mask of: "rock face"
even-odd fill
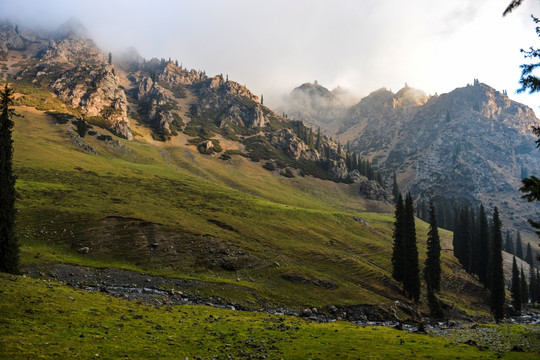
[[[74,21],[70,21],[57,32],[56,39],[41,40],[42,46],[36,54],[35,62],[29,61],[26,67],[17,76],[17,80],[25,80],[48,87],[71,107],[78,108],[87,116],[98,116],[103,118],[107,127],[118,135],[127,139],[133,139],[127,114],[127,102],[125,94],[119,83],[119,79],[115,72],[115,67],[106,63],[104,55],[91,40],[79,36],[86,31]]]
[[[366,180],[360,182],[359,187],[359,193],[361,197],[371,200],[390,202],[390,196],[388,192],[384,189],[375,181],[366,179]]]
[[[273,133],[271,139],[271,143],[275,146],[279,148],[286,154],[290,157],[296,160],[301,159],[312,160],[314,161],[319,160],[319,155],[317,151],[312,149],[301,140],[297,137],[295,133],[289,129],[283,129],[277,131]]]
[[[7,53],[8,50],[24,50],[26,47],[25,43],[23,39],[18,32],[14,27],[9,24],[0,24],[0,53]]]
[[[498,205],[506,226],[529,230],[525,219],[535,213],[540,217],[540,207],[536,204],[523,202],[519,190],[522,175],[539,175],[540,161],[530,126],[539,126],[540,122],[530,108],[511,100],[505,95],[475,80],[474,85],[456,89],[445,95],[428,97],[421,91],[406,86],[396,93],[383,89],[373,92],[349,109],[335,135],[343,141],[351,140],[351,149],[370,159],[381,170],[387,174],[397,173],[401,190],[410,190],[414,198],[427,202],[431,199],[457,205],[478,205],[482,202],[489,212]]]

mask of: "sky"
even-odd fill
[[[520,72],[519,65],[526,62],[519,49],[540,46],[530,14],[540,15],[540,0],[528,0],[506,17],[501,15],[510,0],[281,0],[264,1],[254,0],[151,0],[80,0],[0,0],[0,18],[8,18],[17,23],[33,27],[54,28],[72,17],[78,18],[87,28],[92,37],[103,50],[115,52],[133,45],[144,58],[175,58],[186,67],[206,71],[207,75],[228,74],[230,79],[245,85],[257,95],[264,94],[265,105],[277,106],[284,95],[303,83],[316,81],[330,89],[340,86],[353,92],[360,98],[383,86],[396,92],[406,83],[429,94],[442,94],[471,83],[475,78],[501,91],[506,89],[510,98],[529,105],[540,115],[540,94],[516,94]]]

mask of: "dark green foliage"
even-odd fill
[[[405,202],[404,231],[404,239],[403,243],[404,255],[404,265],[403,286],[406,295],[417,303],[419,301],[420,293],[420,285],[419,266],[415,224],[414,213],[414,209],[410,191],[407,195]]]
[[[263,165],[263,169],[264,168],[270,171],[274,171],[276,168],[275,163],[273,162],[268,161]]]
[[[524,272],[523,267],[524,266],[521,266],[520,275],[520,288],[521,296],[522,306],[525,306],[528,302],[528,295],[529,293],[528,286]]]
[[[464,208],[457,210],[456,219],[458,219],[454,231],[453,239],[454,253],[455,257],[459,260],[463,267],[467,272],[472,272],[472,235],[474,232],[474,225],[471,220],[470,208],[465,207]]]
[[[98,136],[97,135],[97,140],[104,141],[110,141],[114,139],[109,135],[102,134]]]
[[[226,161],[231,159],[231,155],[227,153],[223,153],[219,158],[220,159]]]
[[[519,93],[529,91],[532,95],[532,93],[540,91],[540,78],[533,74],[534,70],[540,66],[540,62],[533,63],[520,65],[522,72],[520,80],[521,88],[516,91]],[[520,49],[523,54],[524,54],[525,58],[533,59],[534,62],[540,60],[540,49],[531,47],[529,50]],[[540,19],[535,17],[531,15],[532,18],[535,24],[537,24],[536,29],[536,33],[540,38],[540,26],[537,25],[540,24]]]
[[[72,122],[76,125],[76,130],[79,136],[83,138],[84,138],[88,130],[92,128],[92,126],[87,123],[82,119],[78,119],[75,121]]]
[[[516,257],[513,257],[512,276],[511,291],[513,306],[516,311],[521,311],[522,299],[522,295],[520,279],[520,274],[517,266]]]
[[[15,232],[15,177],[13,173],[13,148],[12,131],[14,124],[11,118],[15,115],[11,107],[13,103],[13,90],[6,84],[4,89],[0,94],[0,272],[19,273],[19,247]]]
[[[184,86],[181,84],[176,84],[170,88],[171,92],[172,92],[173,96],[179,99],[186,98],[187,96],[186,90]]]
[[[523,247],[520,233],[519,230],[517,234],[516,245],[516,255],[518,258],[523,260],[524,259],[523,252]]]
[[[392,268],[392,277],[399,282],[403,282],[404,266],[404,232],[405,212],[403,200],[401,194],[398,194],[395,211],[395,217],[393,237]]]
[[[526,252],[526,254],[524,260],[531,266],[533,266],[533,260],[532,249],[530,243],[527,243]]]
[[[444,318],[444,314],[439,300],[436,295],[434,291],[435,290],[430,287],[428,287],[427,291],[427,295],[428,305],[430,309],[430,314],[433,318],[438,319],[442,319]]]
[[[488,287],[488,274],[489,252],[489,229],[487,217],[484,207],[481,204],[479,212],[477,231],[477,252],[474,256],[474,260],[478,265],[478,271],[477,273],[480,281],[484,286]]]
[[[506,234],[506,238],[504,250],[509,253],[515,255],[514,247],[512,238],[511,237],[509,230],[507,230]]]
[[[504,316],[504,310],[505,294],[503,268],[502,251],[501,253],[502,241],[502,236],[501,231],[502,225],[497,207],[495,207],[493,217],[493,223],[491,235],[489,258],[488,274],[490,294],[490,308],[497,324]]]
[[[450,122],[451,120],[449,110],[447,110],[446,117],[446,122]]]
[[[536,290],[537,286],[536,282],[537,282],[535,270],[535,268],[531,266],[529,269],[529,297],[533,306],[536,301],[537,297]]]
[[[319,126],[317,133],[315,145],[315,149],[319,152],[321,151],[322,140],[320,127]]]
[[[109,52],[108,57],[108,64],[111,65],[112,65],[112,54],[113,53]]]
[[[281,172],[281,175],[288,178],[294,178],[295,176],[291,169],[290,168],[286,168],[284,172]]]
[[[440,253],[441,249],[438,231],[435,207],[432,202],[430,205],[430,225],[427,242],[427,257],[425,262],[424,277],[426,282],[426,286],[434,291],[440,291],[441,268],[440,261]]]
[[[46,113],[54,118],[56,124],[65,124],[73,118],[73,116],[72,114],[55,111],[47,111]]]
[[[526,199],[530,202],[535,201],[540,201],[540,179],[534,176],[532,176],[522,180],[523,186],[519,190],[525,194],[521,197]],[[540,237],[540,221],[533,221],[532,219],[528,219],[528,221],[535,230],[536,234]],[[535,134],[540,135],[540,127],[535,128]],[[540,145],[540,139],[536,141]]]

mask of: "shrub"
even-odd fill
[[[289,178],[294,178],[295,176],[291,170],[290,168],[286,168],[284,172],[281,173],[282,176]]]
[[[264,168],[270,171],[274,171],[276,168],[275,164],[274,163],[274,162],[267,161],[263,166],[263,168]]]

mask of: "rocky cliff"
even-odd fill
[[[26,60],[22,62],[22,68],[15,78],[19,81],[23,81],[50,88],[61,99],[69,106],[80,109],[85,116],[102,118],[107,127],[118,135],[127,139],[133,139],[127,114],[127,102],[125,94],[119,83],[119,78],[115,72],[115,67],[106,62],[105,56],[92,40],[84,37],[85,31],[77,21],[71,20],[60,28],[54,35],[48,34],[33,35],[27,30],[21,37],[12,25],[4,25],[0,30],[0,49],[4,47],[10,50],[26,50],[30,57],[25,53]]]

